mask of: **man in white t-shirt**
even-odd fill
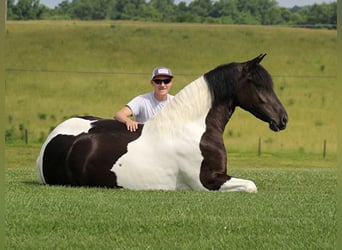
[[[154,89],[152,92],[140,95],[134,98],[127,104],[115,114],[114,118],[119,121],[126,124],[128,130],[132,132],[137,129],[139,123],[143,123],[152,117],[158,112],[172,100],[174,96],[168,93],[172,85],[173,76],[171,70],[165,67],[158,67],[153,70],[151,79],[150,83]],[[134,116],[134,121],[129,117]]]

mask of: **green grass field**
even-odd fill
[[[203,24],[163,24],[124,22],[39,21],[35,22],[7,22],[6,31],[6,137],[6,180],[7,184],[5,221],[6,249],[235,249],[334,249],[336,240],[336,161],[337,139],[335,99],[336,77],[336,31],[301,29],[279,27],[207,25]],[[279,133],[271,132],[267,125],[246,112],[238,109],[227,126],[224,137],[228,152],[229,174],[255,181],[259,192],[255,194],[206,192],[176,192],[113,190],[90,188],[75,188],[40,186],[36,182],[35,161],[43,141],[51,129],[68,116],[89,114],[108,118],[134,96],[151,90],[148,83],[153,66],[168,65],[176,76],[172,93],[176,94],[182,87],[217,65],[234,61],[242,62],[262,53],[268,53],[262,64],[273,76],[276,92],[289,113],[288,129]],[[327,143],[327,154],[323,160],[322,152],[324,139]],[[261,138],[261,156],[257,155],[258,138]],[[27,128],[29,142],[25,145],[23,137]]]
[[[37,183],[35,170],[32,166],[39,148],[15,145],[7,147],[6,151],[8,166],[6,170],[7,183],[5,228],[6,232],[6,249],[334,249],[336,240],[336,168],[326,166],[334,166],[334,161],[325,162],[324,166],[314,157],[307,159],[300,159],[289,156],[287,161],[277,160],[273,157],[258,158],[252,155],[231,154],[229,158],[232,166],[228,171],[234,175],[254,180],[258,187],[258,194],[185,191],[142,191],[114,190],[95,188],[75,188],[42,186]],[[272,161],[275,167],[267,167]],[[294,163],[288,167],[289,162]]]

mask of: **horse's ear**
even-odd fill
[[[261,54],[255,58],[251,60],[244,63],[245,69],[249,70],[253,68],[258,64],[260,64],[260,63],[266,55],[266,52],[265,54]]]

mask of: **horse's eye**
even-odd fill
[[[251,84],[257,88],[255,89],[261,90],[259,89],[264,89],[264,86],[263,85],[259,83],[254,81],[250,81]]]

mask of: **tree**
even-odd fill
[[[172,21],[173,17],[175,14],[176,7],[173,0],[150,0],[149,5],[153,8],[159,13],[160,17],[159,21],[164,21],[162,22],[168,21]]]
[[[310,11],[308,12],[307,19],[308,24],[314,25],[319,24],[336,24],[336,21],[331,18],[335,15],[336,16],[337,16],[335,11],[334,13],[334,8],[331,8],[332,5],[324,3],[321,4],[315,4],[310,7]]]
[[[15,13],[15,7],[14,0],[7,0],[7,19],[9,20],[18,19]]]
[[[281,7],[280,10],[280,14],[282,19],[284,23],[284,24],[288,24],[291,20],[292,14],[288,8]]]
[[[111,14],[111,8],[107,8],[113,5],[113,0],[95,0],[97,1],[89,0],[74,0],[71,5],[71,13],[72,17],[83,20],[99,20],[106,19],[110,18]],[[66,6],[68,5],[63,5]]]
[[[194,14],[200,17],[206,17],[211,16],[212,10],[212,5],[211,0],[195,0],[189,4],[189,11]]]
[[[17,4],[14,9],[16,11],[14,11],[17,18],[18,19],[22,20],[39,19],[43,16],[44,10],[46,9],[42,4],[41,6],[39,0],[19,0]]]
[[[186,2],[182,1],[180,2],[179,2],[175,10],[175,16],[174,21],[177,22],[194,22],[194,18],[191,14],[187,5]]]
[[[61,3],[60,2],[56,8],[57,11],[65,14],[69,12],[70,11],[71,3],[67,0],[63,0]]]
[[[116,20],[122,19],[129,20],[140,20],[160,22],[203,22],[233,24],[250,24],[273,25],[281,24],[296,25],[317,25],[332,24],[336,29],[337,17],[337,3],[335,2],[328,4],[315,4],[311,6],[299,7],[297,6],[290,9],[279,7],[275,0],[193,0],[188,4],[183,0],[177,6],[173,0],[63,0],[57,7],[52,10],[39,3],[39,0],[19,0],[15,6],[16,0],[7,0],[7,13],[8,19],[44,19],[51,18],[66,19],[99,20],[107,19]]]

